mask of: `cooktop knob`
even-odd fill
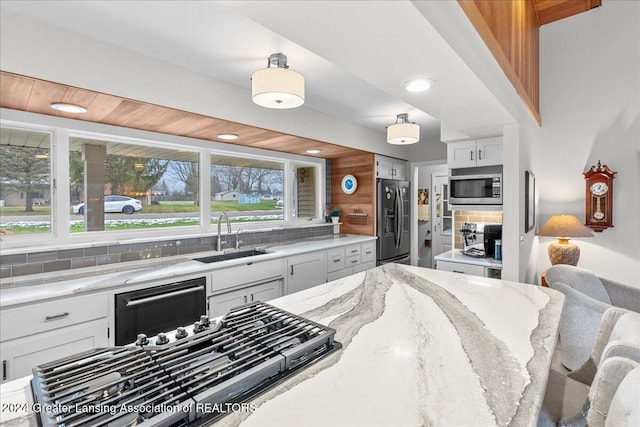
[[[204,327],[208,327],[210,325],[210,321],[207,315],[201,315],[200,318],[200,322]]]
[[[175,337],[178,339],[186,338],[189,335],[184,327],[178,327],[176,330]]]
[[[138,334],[136,344],[139,345],[146,345],[150,342],[145,334]]]
[[[194,324],[194,329],[193,327],[194,333],[202,332],[206,329],[204,325],[203,325],[201,321],[196,321]]]
[[[161,345],[166,344],[169,342],[169,338],[163,333],[159,333],[157,336],[156,340],[156,344]]]

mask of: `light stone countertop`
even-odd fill
[[[253,400],[258,409],[253,412],[234,412],[221,419],[216,425],[277,426],[325,425],[329,426],[414,425],[460,426],[465,425],[534,426],[542,403],[552,356],[555,347],[564,296],[557,291],[537,286],[395,264],[389,264],[270,301],[273,305],[334,328],[343,348],[299,372]],[[3,385],[0,390],[2,401],[29,407],[30,391],[27,379],[19,379]],[[36,425],[35,416],[30,411],[1,414],[7,426]]]
[[[441,254],[434,257],[435,261],[439,261],[456,262],[466,264],[477,265],[497,269],[502,269],[502,262],[496,260],[492,258],[478,258],[463,254],[461,249],[454,249]]]
[[[3,286],[0,290],[0,308],[21,304],[97,291],[158,280],[166,281],[178,276],[195,275],[250,262],[258,263],[264,261],[288,257],[294,255],[376,240],[375,236],[365,236],[340,234],[307,239],[302,241],[272,245],[261,245],[256,248],[267,250],[267,254],[212,263],[202,263],[193,259],[219,254],[215,251],[114,264],[103,266],[34,275],[15,279],[9,285],[3,279]],[[245,250],[250,248],[244,247],[240,250]]]

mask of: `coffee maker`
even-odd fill
[[[462,233],[464,242],[463,250],[463,254],[475,257],[482,258],[489,257],[493,258],[495,254],[495,241],[501,239],[502,235],[502,224],[464,223],[459,231]]]

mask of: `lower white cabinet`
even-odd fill
[[[107,317],[71,326],[4,342],[1,345],[2,369],[2,382],[8,381],[26,376],[32,375],[32,369],[36,366],[96,348],[108,346],[108,322]]]
[[[103,293],[80,296],[45,302],[35,303],[20,307],[2,309],[0,313],[0,356],[2,360],[2,382],[33,374],[32,370],[35,366],[99,347],[109,346],[109,331],[108,296]]]
[[[479,265],[456,262],[437,260],[436,269],[440,270],[485,277],[500,278],[501,274],[501,270],[499,268],[495,268]]]
[[[208,298],[209,317],[213,317],[225,314],[232,308],[237,306],[256,301],[261,301],[265,302],[282,296],[283,280],[284,279],[280,278],[263,283],[214,295]]]
[[[375,242],[367,242],[362,244],[356,244],[332,249],[327,251],[327,281],[332,281],[375,267],[376,263]]]
[[[313,252],[294,256],[288,258],[287,294],[297,292],[326,282],[326,265],[325,261],[326,255],[326,251]]]

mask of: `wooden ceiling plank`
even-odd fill
[[[1,107],[26,111],[33,85],[33,80],[25,77],[9,74],[1,73],[0,78],[0,105]]]
[[[28,111],[43,114],[47,114],[66,117],[73,117],[74,115],[70,113],[66,113],[51,109],[51,99],[55,99],[62,100],[67,91],[66,88],[46,81],[35,80],[33,81],[32,94],[29,98],[27,106]]]

